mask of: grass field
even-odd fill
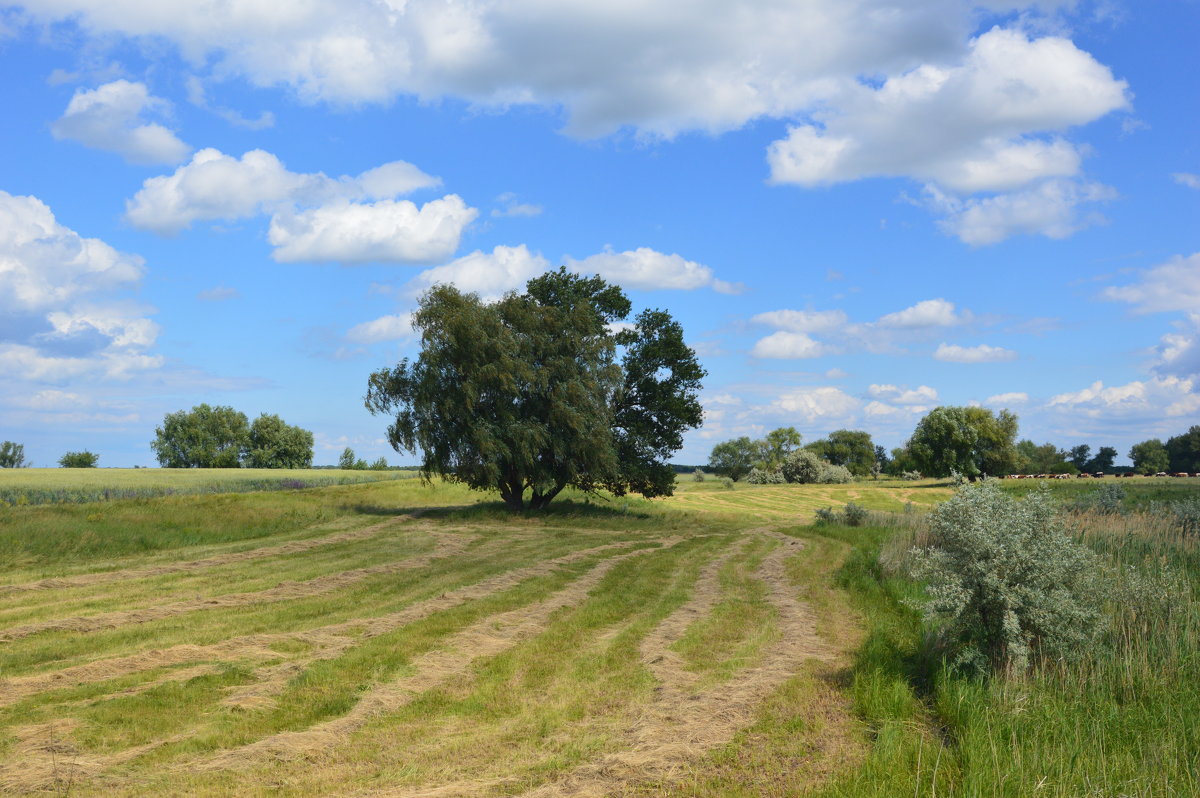
[[[671,500],[569,498],[541,517],[510,517],[486,496],[445,484],[405,480],[280,491],[188,495],[0,508],[0,793],[60,795],[646,796],[1192,795],[1198,784],[1195,618],[1148,635],[1154,650],[1137,647],[1084,673],[1042,673],[1012,688],[962,681],[927,660],[916,614],[902,601],[917,588],[880,566],[879,552],[919,527],[921,511],[952,495],[946,484],[881,481],[832,486],[724,486],[686,480]],[[1109,524],[1092,541],[1135,567],[1161,560],[1179,542],[1123,543],[1134,531]],[[813,510],[853,501],[876,511],[876,527],[812,526]],[[1200,580],[1193,548],[1172,562]]]

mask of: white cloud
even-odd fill
[[[1200,312],[1187,314],[1186,320],[1177,322],[1178,332],[1170,333],[1163,336],[1160,343],[1156,348],[1156,361],[1153,365],[1153,370],[1162,375],[1191,376],[1200,377]]]
[[[1176,172],[1171,175],[1174,182],[1192,189],[1200,189],[1200,175],[1192,173],[1180,172]]]
[[[580,274],[596,274],[625,288],[648,290],[666,289],[689,290],[707,287],[724,294],[736,294],[744,291],[744,286],[716,279],[711,268],[685,259],[679,255],[661,253],[649,248],[642,247],[635,250],[620,252],[608,251],[589,256],[581,260],[566,258],[566,268]]]
[[[914,405],[898,406],[889,404],[876,400],[872,400],[865,405],[863,409],[865,415],[875,421],[886,420],[894,421],[908,418],[928,412],[930,407],[926,405]]]
[[[603,135],[625,125],[666,137],[690,128],[718,132],[734,129],[755,118],[792,116],[828,93],[828,84],[867,74],[893,73],[955,56],[976,21],[971,3],[931,0],[899,4],[885,0],[813,0],[803,3],[762,2],[648,5],[629,1],[549,0],[410,0],[406,3],[321,0],[292,4],[199,2],[184,5],[142,0],[27,0],[26,9],[35,20],[74,20],[82,30],[101,36],[112,32],[173,42],[190,61],[211,64],[215,75],[243,75],[256,86],[290,85],[302,99],[347,105],[388,101],[401,94],[430,99],[450,94],[479,105],[536,104],[567,109],[569,132],[583,136]]]
[[[496,218],[511,217],[530,217],[540,215],[543,211],[542,207],[534,204],[518,202],[516,195],[510,192],[506,192],[497,198],[500,206],[491,211],[491,216]]]
[[[913,329],[954,326],[966,322],[970,317],[969,311],[965,311],[961,314],[957,313],[954,303],[938,298],[922,301],[908,308],[882,316],[877,322],[879,326],[893,328]]]
[[[143,260],[138,256],[121,253],[99,239],[86,238],[58,223],[48,206],[33,196],[13,196],[0,190],[0,309],[7,314],[27,314],[59,307],[84,295],[132,285],[139,281],[143,273]]]
[[[766,325],[791,332],[802,333],[825,332],[838,329],[847,325],[848,321],[846,314],[842,310],[817,311],[778,310],[758,314],[751,318],[751,322]]]
[[[188,101],[199,108],[210,111],[233,125],[251,130],[259,130],[272,127],[275,123],[274,113],[265,110],[255,119],[251,119],[230,108],[214,106],[208,101],[206,89],[202,80],[194,75],[187,78],[186,87]]]
[[[1110,70],[1060,36],[1031,39],[1021,32],[997,27],[971,41],[968,53],[959,65],[947,66],[928,64],[885,80],[878,88],[858,82],[842,86],[828,108],[813,115],[820,126],[809,124],[792,127],[787,138],[772,144],[768,156],[773,182],[813,186],[877,176],[902,176],[935,183],[955,192],[1004,191],[1044,178],[1072,176],[1078,172],[1081,158],[1077,148],[1060,137],[1032,138],[1031,134],[1064,130],[1128,106],[1127,84],[1114,79]]]
[[[1024,392],[1008,392],[991,396],[986,399],[984,404],[991,406],[1004,406],[1022,404],[1026,403],[1030,400],[1028,394]]]
[[[462,291],[478,293],[486,300],[494,300],[511,290],[521,288],[532,278],[545,271],[549,266],[548,261],[539,254],[531,253],[524,244],[516,247],[496,246],[490,254],[478,250],[444,265],[424,271],[409,283],[411,293],[419,293],[436,284],[443,283],[453,284]]]
[[[999,347],[995,347],[984,344],[972,347],[965,347],[943,343],[938,347],[933,356],[937,360],[946,362],[965,363],[982,363],[1005,362],[1015,360],[1018,355],[1015,351]]]
[[[372,203],[336,202],[300,212],[279,212],[272,218],[267,238],[275,248],[271,256],[278,262],[315,262],[364,263],[368,262],[417,263],[437,262],[451,256],[457,250],[463,229],[479,215],[476,209],[468,207],[459,196],[453,194],[429,202],[420,207],[408,200],[381,200]]]
[[[44,354],[35,347],[19,344],[0,343],[0,374],[9,379],[40,382],[55,382],[88,378],[128,379],[138,372],[161,368],[166,361],[162,356],[145,354],[134,351],[104,351],[90,357],[65,357]]]
[[[189,163],[178,168],[173,174],[150,178],[127,204],[125,217],[136,227],[165,235],[175,234],[197,221],[232,221],[288,209],[295,205],[313,207],[328,203],[387,199],[419,189],[440,185],[440,179],[427,175],[411,164],[400,161],[382,165],[354,177],[329,178],[322,173],[295,173],[290,171],[271,153],[258,149],[247,152],[239,159],[207,147],[195,153]]]
[[[1015,235],[1041,235],[1053,239],[1063,239],[1086,227],[1103,222],[1104,218],[1095,212],[1081,215],[1081,205],[1114,200],[1118,196],[1113,188],[1098,183],[1063,179],[1046,179],[1024,190],[980,198],[962,200],[938,191],[936,187],[928,186],[926,192],[931,207],[946,215],[938,224],[946,232],[973,246],[992,245]]]
[[[1169,376],[1142,381],[1135,381],[1119,386],[1105,387],[1102,381],[1097,381],[1087,388],[1054,396],[1047,405],[1052,408],[1066,409],[1093,418],[1134,416],[1154,418],[1158,416],[1178,417],[1193,413],[1200,408],[1200,398],[1195,391],[1196,383],[1190,379]]]
[[[1200,252],[1187,256],[1176,256],[1164,263],[1140,273],[1140,282],[1127,286],[1106,288],[1102,295],[1106,299],[1128,302],[1135,305],[1134,312],[1143,313],[1178,311],[1194,311],[1200,307]]]
[[[752,355],[757,358],[770,359],[805,359],[819,357],[828,353],[827,347],[803,333],[796,333],[784,331],[778,331],[757,341],[752,350]]]
[[[192,149],[162,124],[145,121],[146,114],[166,110],[167,101],[151,96],[144,84],[121,79],[100,86],[93,90],[80,89],[76,91],[62,117],[50,125],[54,138],[75,140],[88,147],[117,153],[132,164],[174,164],[184,159]]]
[[[868,394],[877,399],[886,399],[895,404],[904,405],[925,404],[936,402],[938,398],[938,391],[930,386],[922,385],[914,389],[888,384],[871,384],[868,388]]]
[[[349,330],[346,335],[347,340],[355,343],[368,344],[407,339],[413,335],[412,318],[411,313],[396,315],[388,315],[357,325]]]
[[[847,420],[853,418],[862,405],[859,400],[835,387],[825,386],[824,387],[793,389],[783,393],[769,405],[769,409],[792,416],[798,416],[810,425],[818,421],[827,421],[841,419]]]

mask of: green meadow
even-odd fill
[[[869,480],[842,485],[733,485],[681,477],[676,496],[663,500],[571,494],[541,514],[511,515],[489,494],[413,479],[307,485],[336,471],[273,474],[305,485],[209,493],[199,487],[247,474],[103,470],[0,473],[2,490],[176,489],[171,494],[0,506],[0,793],[39,795],[365,796],[652,795],[739,796],[1188,796],[1200,793],[1200,612],[1200,565],[1195,536],[1176,534],[1156,510],[1162,502],[1196,499],[1197,482],[1128,479],[1122,514],[1070,514],[1073,532],[1132,581],[1166,586],[1162,601],[1110,605],[1104,645],[1076,664],[1044,662],[1020,677],[977,679],[953,671],[931,645],[914,604],[922,590],[905,571],[906,551],[923,540],[925,513],[954,492],[945,482]],[[812,523],[816,509],[852,503],[870,510],[864,527]],[[1098,486],[1081,481],[1050,485],[1067,508]]]

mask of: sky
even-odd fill
[[[1120,465],[1133,442],[1178,434],[1200,421],[1200,8],[1199,0],[743,0],[302,0],[37,0],[0,8],[0,439],[22,443],[34,466],[53,466],[65,451],[92,450],[104,466],[155,465],[149,444],[164,414],[203,403],[280,416],[315,433],[315,463],[332,464],[347,445],[363,458],[416,463],[385,443],[386,419],[369,415],[362,402],[370,372],[420,352],[408,318],[423,290],[442,282],[494,298],[559,265],[624,286],[636,307],[669,309],[705,366],[705,426],[690,433],[675,462],[704,463],[715,442],[794,425],[809,442],[837,428],[865,429],[888,448],[902,444],[922,415],[935,406],[977,404],[1018,414],[1022,437],[1058,445],[1116,446]]]

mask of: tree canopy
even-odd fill
[[[1148,439],[1132,446],[1128,456],[1133,463],[1134,470],[1143,474],[1152,474],[1166,471],[1170,466],[1168,451],[1162,441],[1158,439]]]
[[[848,430],[843,429],[832,432],[825,438],[811,443],[806,447],[831,464],[845,466],[854,476],[865,476],[871,473],[877,459],[875,447],[870,434],[864,431]]]
[[[28,466],[28,462],[25,458],[24,453],[24,445],[5,440],[0,445],[0,468],[20,468]]]
[[[729,478],[736,481],[749,474],[759,461],[761,450],[758,444],[747,436],[743,436],[716,444],[712,450],[709,462],[709,468],[715,473]]]
[[[996,413],[983,407],[962,407],[942,406],[931,411],[917,425],[907,447],[921,472],[928,476],[945,477],[956,471],[973,480],[984,474],[997,476],[1011,473],[1016,461],[1015,439],[1017,431],[1017,417],[1005,409]]]
[[[69,452],[63,455],[59,460],[59,466],[65,468],[92,468],[96,467],[100,456],[87,450],[76,452]]]
[[[156,428],[156,436],[151,446],[161,466],[168,468],[236,468],[244,466],[258,468],[311,468],[313,440],[312,432],[285,424],[277,415],[262,414],[251,426],[245,414],[231,407],[200,404],[187,411],[182,410],[165,415],[162,427]]]
[[[561,268],[529,281],[525,293],[511,293],[491,304],[448,285],[437,285],[423,296],[412,322],[421,335],[421,355],[371,374],[365,403],[370,412],[394,416],[386,434],[394,449],[421,454],[423,475],[445,477],[478,489],[497,489],[511,510],[544,508],[568,485],[588,491],[604,488],[618,495],[633,491],[649,497],[671,494],[675,475],[666,459],[682,446],[682,433],[703,423],[698,393],[705,372],[683,340],[682,328],[663,310],[646,310],[636,316],[631,327],[616,327],[631,313],[631,304],[621,289],[597,277],[581,277]]]
[[[1200,472],[1200,425],[1194,425],[1189,428],[1187,432],[1171,437],[1165,444],[1169,459],[1169,469],[1173,472]]]

